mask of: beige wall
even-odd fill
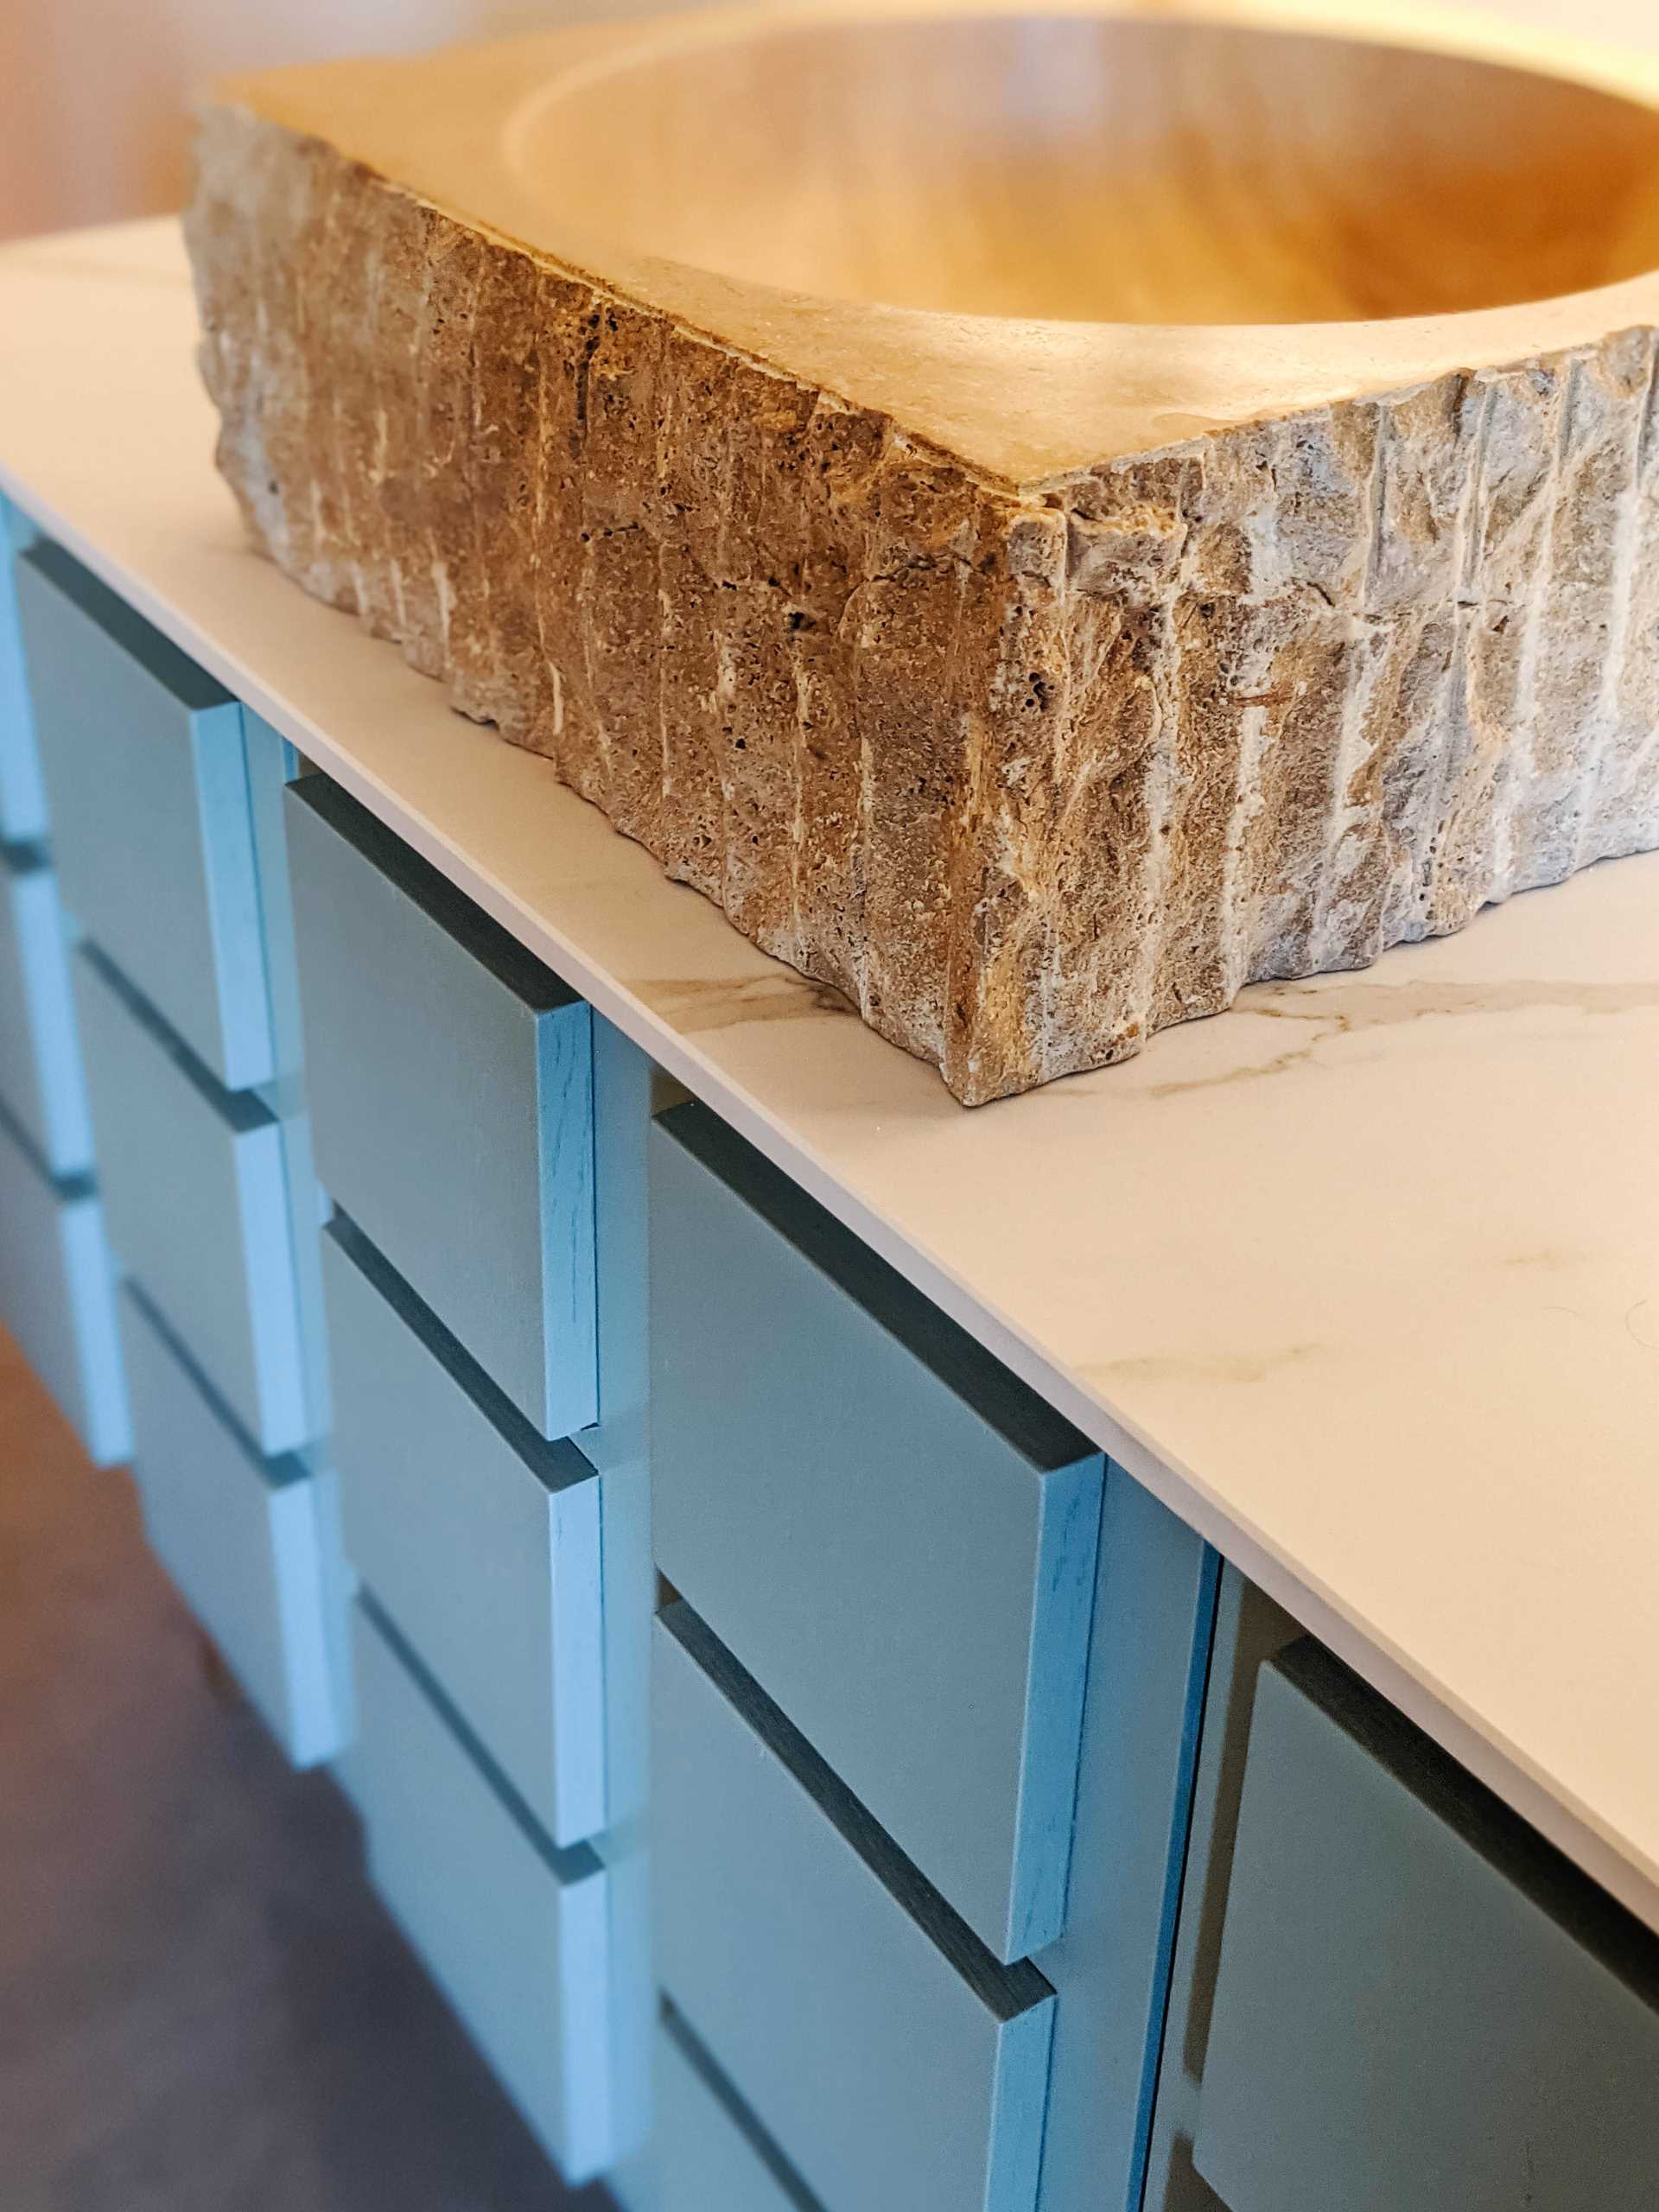
[[[178,206],[185,190],[188,135],[185,113],[190,86],[213,72],[359,51],[410,50],[467,35],[495,35],[574,15],[634,11],[646,0],[0,0],[0,237],[79,226]],[[1622,35],[1659,45],[1659,0],[1497,0],[1512,15],[1605,36]]]
[[[214,72],[356,52],[415,50],[462,36],[502,34],[572,16],[622,12],[632,0],[578,0],[563,9],[552,0],[0,0],[0,237],[81,226],[177,207],[184,195],[188,153],[186,110],[191,86]]]

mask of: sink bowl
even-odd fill
[[[851,3],[591,27],[418,58],[280,72],[226,84],[202,106],[190,238],[224,469],[257,542],[301,582],[393,640],[467,712],[531,748],[764,947],[839,992],[973,1103],[1128,1056],[1162,1026],[1224,1008],[1248,982],[1367,964],[1390,944],[1458,929],[1485,903],[1659,841],[1659,543],[1655,391],[1659,271],[1659,73],[1630,59],[1402,3],[1014,7]]]

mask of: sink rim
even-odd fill
[[[1654,117],[1659,141],[1659,60],[1632,84],[1630,55],[1605,56],[1575,41],[1565,56],[1557,41],[1450,8],[1437,10],[1431,23],[1415,4],[1350,7],[1341,0],[785,0],[785,5],[731,5],[642,24],[652,35],[603,49],[527,88],[502,124],[503,158],[531,195],[549,189],[537,173],[536,147],[563,110],[598,88],[652,73],[685,56],[739,50],[810,33],[878,25],[1115,22],[1327,41],[1358,52],[1441,59],[1594,94]],[[1600,283],[1542,290],[1468,307],[1369,315],[1162,318],[988,312],[791,283],[650,246],[639,237],[592,229],[554,200],[547,206],[550,222],[595,262],[609,265],[620,259],[742,289],[759,296],[855,314],[894,312],[944,319],[994,332],[1011,325],[1047,333],[1247,332],[1257,336],[1306,332],[1360,333],[1382,325],[1433,325],[1505,315],[1554,302],[1607,297],[1628,285],[1659,282],[1659,257]]]

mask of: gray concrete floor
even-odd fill
[[[365,1885],[355,1819],[326,1777],[291,1775],[251,1711],[212,1682],[195,1631],[144,1547],[128,1477],[92,1471],[5,1335],[0,1332],[0,2212],[602,2212],[604,2192],[566,2195]]]

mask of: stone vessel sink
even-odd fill
[[[588,28],[419,59],[283,72],[226,85],[203,109],[190,235],[223,467],[257,541],[298,581],[396,642],[461,709],[531,749],[764,947],[830,986],[975,1103],[1134,1053],[1159,1027],[1224,1008],[1247,982],[1366,964],[1391,944],[1457,929],[1487,902],[1659,840],[1659,454],[1654,394],[1659,270],[1659,77],[1639,63],[1412,6],[996,7],[851,3]]]

